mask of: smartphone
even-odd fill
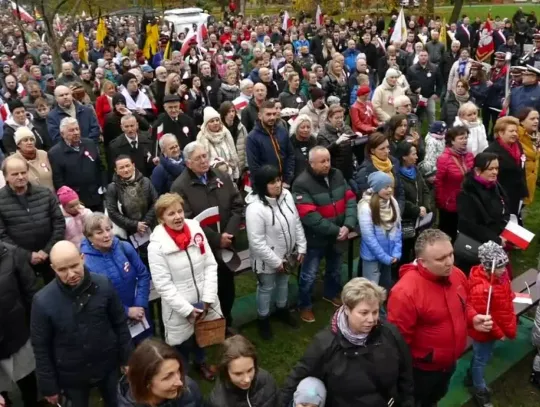
[[[198,302],[191,305],[195,308],[203,311],[204,309],[204,304],[201,300],[201,302]]]

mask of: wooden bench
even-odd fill
[[[534,269],[529,269],[529,270],[513,279],[511,284],[513,292],[518,293],[528,293],[527,285],[530,290],[530,292],[533,303],[531,304],[514,303],[514,311],[517,317],[521,316],[531,308],[538,304],[540,297],[540,287],[536,286],[538,271]],[[472,340],[469,336],[465,352],[466,352],[472,348]]]

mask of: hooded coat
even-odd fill
[[[396,114],[396,110],[394,106],[394,101],[397,96],[405,95],[405,90],[398,84],[392,88],[385,78],[384,80],[374,91],[372,99],[372,103],[378,118],[379,122],[386,122],[393,116]]]

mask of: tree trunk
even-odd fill
[[[450,18],[448,23],[455,23],[459,19],[464,1],[465,0],[455,0],[453,10]]]
[[[434,16],[434,14],[435,0],[427,0],[426,2],[427,10],[427,14],[428,18],[433,18]]]
[[[49,44],[51,52],[54,71],[55,74],[58,75],[62,72],[62,65],[63,61],[61,55],[61,48],[57,39],[53,39],[49,38]]]

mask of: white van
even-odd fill
[[[191,29],[195,23],[198,26],[202,24],[207,24],[209,14],[204,13],[202,9],[198,8],[185,8],[181,9],[174,9],[168,10],[164,12],[164,17],[167,22],[174,24],[175,32],[177,33],[186,32],[186,28]]]

